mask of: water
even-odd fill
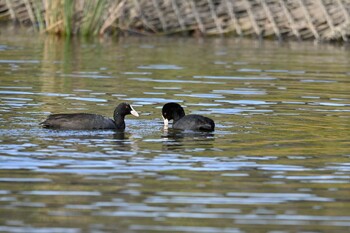
[[[18,34],[14,36],[0,36],[0,232],[264,232],[347,232],[350,226],[349,203],[350,175],[350,136],[349,132],[350,88],[349,50],[345,47],[306,43],[279,43],[228,39],[126,38],[115,41],[66,41],[57,38]],[[139,118],[127,116],[125,133],[109,131],[61,131],[42,129],[38,125],[49,113],[72,112],[96,113],[111,117],[115,106],[122,101],[130,102],[140,114]],[[164,130],[160,114],[162,104],[175,100],[185,106],[185,112],[208,115],[216,121],[216,131],[212,133],[178,132]]]

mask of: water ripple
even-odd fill
[[[35,233],[63,233],[61,232],[70,233],[79,233],[82,231],[78,228],[69,228],[49,227],[41,227],[21,226],[8,226],[0,225],[0,231],[7,232],[20,233],[18,232]]]
[[[277,102],[271,102],[256,100],[215,100],[215,102],[221,102],[233,104],[242,105],[266,105],[277,104]]]
[[[262,114],[270,112],[273,112],[273,110],[265,109],[244,108],[243,108],[209,108],[204,111],[195,111],[196,114],[235,114],[239,114],[245,112],[247,112],[255,114]]]
[[[224,96],[217,94],[203,94],[197,93],[199,94],[175,94],[175,96],[191,97],[198,98],[208,98],[212,99],[225,98]]]
[[[52,182],[52,180],[51,179],[41,178],[14,178],[10,177],[8,178],[0,177],[0,182],[16,182],[33,183],[37,183],[48,182]]]
[[[93,102],[109,102],[105,99],[98,98],[88,97],[65,97],[65,99],[76,100],[84,101]]]
[[[108,75],[102,75],[98,73],[79,73],[77,74],[60,74],[60,76],[65,77],[80,78],[84,78],[101,79],[106,79],[113,78],[112,76]]]
[[[134,101],[134,104],[145,105],[151,105],[160,103],[175,102],[183,102],[178,100],[173,99],[157,98],[148,98],[144,97],[142,98],[123,98],[123,100],[132,101]]]
[[[278,78],[270,77],[249,77],[243,76],[245,77],[235,76],[211,76],[205,75],[203,76],[193,76],[193,78],[204,79],[216,79],[233,80],[241,80],[246,81],[263,80],[275,80]]]
[[[226,94],[246,95],[263,95],[267,94],[265,90],[262,90],[250,88],[236,88],[232,90],[213,90],[213,93]]]
[[[35,190],[31,191],[21,191],[20,194],[25,195],[36,195],[53,196],[51,195],[60,196],[100,196],[101,194],[100,192],[96,191],[63,191],[41,190]]]
[[[151,225],[153,226],[145,225],[132,225],[131,224],[130,229],[136,231],[142,231],[140,232],[147,231],[170,232],[182,232],[197,233],[195,232],[202,233],[240,233],[244,232],[236,228],[232,228],[224,227],[223,228],[217,227],[213,227],[193,226],[171,226]]]
[[[0,60],[0,63],[3,63],[8,64],[6,63],[13,64],[38,64],[42,62],[38,60]]]
[[[165,79],[161,79],[143,78],[128,78],[131,80],[141,81],[145,82],[149,82],[166,83],[184,83],[201,84],[226,84],[223,82],[210,82],[196,81],[190,80],[172,79],[168,79],[170,80]]]
[[[153,64],[151,65],[147,65],[139,66],[136,68],[143,69],[147,69],[164,70],[180,70],[184,68],[176,65],[168,64]]]

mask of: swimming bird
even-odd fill
[[[53,114],[49,115],[46,120],[40,123],[44,128],[74,130],[84,130],[107,129],[114,129],[122,132],[125,128],[125,122],[124,120],[126,115],[131,114],[137,117],[140,115],[134,110],[132,106],[127,103],[121,103],[114,109],[114,120],[97,114],[83,113]]]
[[[170,120],[173,120],[173,129],[188,130],[210,131],[214,131],[215,127],[215,124],[213,120],[207,117],[206,117],[199,115],[192,114],[188,115],[185,115],[185,112],[183,108],[177,103],[176,103],[170,102],[172,103],[167,103],[163,106],[162,111],[162,116],[164,121],[164,125],[167,126]]]

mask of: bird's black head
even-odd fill
[[[177,103],[171,102],[172,103],[167,103],[163,106],[162,111],[162,116],[164,121],[164,125],[168,125],[168,123],[170,120],[174,120],[174,122],[175,122],[184,116],[185,116],[185,112],[183,108]]]
[[[139,117],[139,115],[133,108],[130,104],[126,103],[122,103],[120,104],[116,107],[116,108],[114,112],[114,118],[117,118],[115,117],[120,116],[125,117],[125,115],[131,114],[137,117]]]

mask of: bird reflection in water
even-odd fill
[[[119,151],[138,151],[139,148],[136,141],[132,139],[132,135],[128,134],[130,133],[126,133],[123,131],[119,131],[121,132],[116,132],[113,134],[113,138],[115,142],[116,147],[115,149]]]
[[[175,150],[182,149],[186,148],[189,144],[196,144],[197,149],[198,148],[205,149],[209,149],[213,148],[213,143],[215,140],[215,136],[213,132],[190,131],[177,130],[175,129],[164,127],[163,132],[162,138],[164,139],[163,142],[163,148],[167,150]]]

